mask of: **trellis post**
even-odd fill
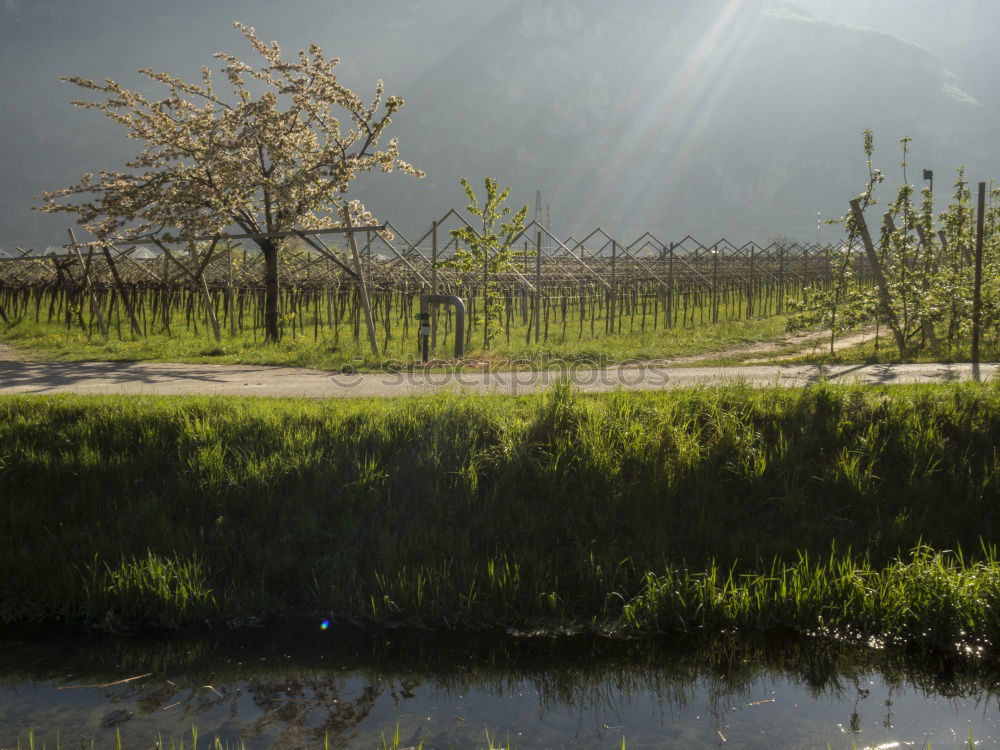
[[[378,359],[379,353],[376,332],[371,309],[367,279],[364,266],[361,259],[353,231],[347,231],[348,239],[358,276],[359,292],[365,318],[367,332],[373,356]],[[342,214],[345,226],[349,230],[353,229],[348,209],[346,205],[342,210]]]
[[[85,285],[90,300],[92,313],[97,319],[100,331],[106,341],[109,337],[109,333],[102,314],[99,303],[96,297],[89,273],[90,262],[92,257],[93,250],[92,246],[89,251],[87,260],[85,263],[80,252],[72,227],[67,229],[72,249],[76,255],[81,267]]]
[[[976,381],[980,381],[980,348],[982,309],[982,283],[985,205],[986,183],[981,181],[978,186],[978,210],[975,245],[975,260],[973,300],[972,343],[972,356],[973,376]]]
[[[718,246],[715,244],[711,251],[713,258],[712,291],[712,312],[711,319],[713,323],[718,323],[718,278],[719,256]]]
[[[235,306],[233,276],[233,250],[232,243],[227,240],[227,313],[230,325],[230,332],[233,337],[237,334],[237,327],[235,317]]]
[[[779,260],[778,281],[778,296],[776,302],[777,314],[782,314],[784,309],[785,287],[785,270],[784,266],[785,256],[784,246],[779,244],[778,249]]]
[[[103,254],[104,254],[114,283],[121,297],[123,306],[124,306],[128,315],[133,332],[138,336],[142,336],[142,330],[139,324],[133,309],[130,296],[124,285],[113,261],[109,247],[106,245],[102,245]]]
[[[484,350],[489,350],[489,293],[488,289],[489,279],[489,247],[484,245],[483,250],[483,332]]]
[[[432,244],[431,249],[431,260],[432,264],[431,275],[431,295],[438,295],[438,270],[437,266],[438,258],[438,223],[435,219],[432,224],[431,239]],[[431,339],[430,346],[432,350],[436,350],[438,307],[434,305],[431,311],[432,322],[431,331]]]
[[[617,256],[617,242],[612,238],[611,271],[611,284],[609,304],[609,326],[607,329],[613,336],[616,332],[617,326],[617,270],[616,266]]]
[[[667,304],[667,321],[668,327],[673,327],[673,300],[674,278],[674,263],[675,243],[671,242],[669,246],[668,275]]]
[[[542,260],[541,256],[542,240],[541,230],[536,233],[536,258],[535,281],[535,305],[534,318],[535,328],[534,335],[536,344],[540,342],[540,334],[541,294],[541,274]]]

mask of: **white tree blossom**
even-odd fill
[[[328,59],[316,44],[287,62],[277,42],[263,43],[248,26],[234,24],[264,62],[256,68],[234,56],[217,52],[230,91],[228,97],[217,93],[209,67],[202,68],[201,83],[190,83],[167,73],[144,69],[139,72],[167,88],[165,98],[149,99],[107,78],[102,84],[76,76],[62,79],[106,98],[102,101],[74,101],[75,106],[98,110],[124,127],[127,137],[143,142],[142,151],[121,170],[86,174],[77,185],[43,194],[41,211],[76,213],[80,224],[103,242],[127,242],[158,235],[178,240],[220,233],[234,226],[254,235],[264,257],[266,339],[278,340],[278,255],[282,241],[266,235],[298,228],[334,228],[340,225],[341,210],[348,209],[354,226],[374,224],[374,218],[359,201],[346,199],[351,181],[360,173],[377,169],[387,173],[396,169],[419,177],[424,174],[400,158],[396,138],[381,145],[392,117],[405,103],[399,96],[385,96],[383,82],[377,81],[373,98],[367,102],[339,82],[335,72],[339,59]]]

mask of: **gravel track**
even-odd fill
[[[327,398],[380,398],[425,394],[443,391],[482,393],[523,394],[543,390],[567,376],[584,393],[622,390],[652,390],[743,382],[756,386],[802,387],[823,380],[840,383],[896,384],[965,381],[973,378],[971,364],[844,365],[775,365],[720,367],[674,367],[657,363],[619,368],[534,371],[510,371],[416,372],[349,374],[299,368],[235,365],[219,365],[146,362],[55,362],[0,360],[0,395],[69,393],[92,394],[211,395]],[[992,363],[981,366],[980,379],[994,378],[1000,366]]]

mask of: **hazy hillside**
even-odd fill
[[[939,55],[951,71],[960,76],[969,92],[981,99],[991,96],[1000,78],[995,39],[996,30],[1000,25],[1000,3],[988,0],[872,0],[796,0],[800,5],[828,20],[890,31],[901,38],[919,45]],[[996,101],[983,104],[996,107]]]
[[[902,134],[915,137],[913,164],[947,170],[954,165],[988,160],[981,139],[990,124],[984,112],[931,53],[886,34],[824,22],[787,9],[765,10],[747,4],[727,18],[717,18],[725,2],[700,3],[697,12],[681,10],[682,3],[664,3],[651,12],[631,12],[643,4],[626,2],[610,12],[601,3],[524,3],[515,5],[455,54],[453,63],[413,86],[404,130],[410,153],[433,173],[420,192],[457,196],[453,183],[458,175],[496,174],[515,185],[521,198],[529,203],[537,186],[552,203],[557,227],[571,232],[599,222],[624,231],[649,226],[672,236],[693,232],[811,232],[817,211],[842,212],[865,176],[860,132],[867,126],[877,130],[881,162],[888,171],[899,161],[896,143]],[[411,186],[393,185],[396,201]]]
[[[1000,174],[1000,161],[987,136],[999,124],[992,86],[970,88],[950,71],[969,66],[970,51],[954,64],[946,58],[954,44],[931,51],[911,24],[897,35],[846,24],[851,19],[896,25],[887,0],[879,17],[823,0],[801,0],[805,8],[756,0],[685,0],[601,2],[594,0],[505,0],[486,11],[452,0],[428,4],[391,0],[324,15],[295,14],[226,0],[192,18],[190,8],[164,9],[160,26],[176,33],[140,44],[133,38],[149,25],[139,12],[126,16],[129,43],[116,51],[97,44],[92,58],[74,39],[72,27],[92,23],[83,14],[67,18],[24,6],[20,12],[21,38],[9,34],[4,61],[13,65],[61,28],[72,56],[45,58],[19,78],[9,72],[5,89],[25,105],[1,115],[7,136],[0,149],[6,179],[0,190],[0,246],[29,236],[37,245],[63,241],[63,221],[27,213],[32,196],[92,169],[119,164],[135,150],[94,113],[71,111],[66,103],[73,92],[52,82],[62,73],[77,71],[137,83],[130,71],[146,63],[192,75],[214,50],[242,51],[228,23],[240,17],[292,51],[312,39],[343,59],[344,78],[361,90],[379,76],[408,102],[394,124],[406,158],[430,173],[424,182],[398,177],[360,181],[356,193],[381,215],[412,228],[463,202],[457,178],[491,175],[514,187],[516,199],[533,205],[536,188],[551,205],[555,229],[575,233],[599,224],[624,235],[648,228],[668,238],[688,234],[759,238],[779,233],[815,237],[816,213],[839,215],[864,181],[861,130],[876,130],[879,163],[896,181],[899,136],[913,136],[913,176],[923,167],[935,169],[944,188],[955,165],[966,164],[978,179]]]

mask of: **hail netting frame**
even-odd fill
[[[414,336],[420,293],[453,294],[468,301],[467,341],[482,322],[484,282],[501,302],[500,336],[522,336],[525,344],[548,341],[553,329],[581,338],[766,317],[786,313],[788,301],[809,287],[828,288],[845,253],[849,253],[856,281],[870,284],[871,270],[861,248],[791,242],[737,244],[725,239],[707,244],[690,237],[668,242],[649,232],[621,240],[600,227],[581,237],[559,238],[534,220],[514,239],[511,267],[484,280],[483,270],[461,271],[449,262],[458,246],[449,229],[471,225],[463,215],[452,209],[412,241],[393,224],[332,230],[297,230],[280,234],[286,240],[280,261],[282,335],[320,337],[331,330],[371,342],[373,351],[385,352],[392,338]],[[0,321],[9,326],[25,318],[122,338],[186,332],[214,337],[262,336],[263,286],[262,257],[246,235],[221,235],[180,243],[150,237],[141,244],[78,243],[72,235],[63,252],[45,255],[18,247],[17,256],[0,258]]]

